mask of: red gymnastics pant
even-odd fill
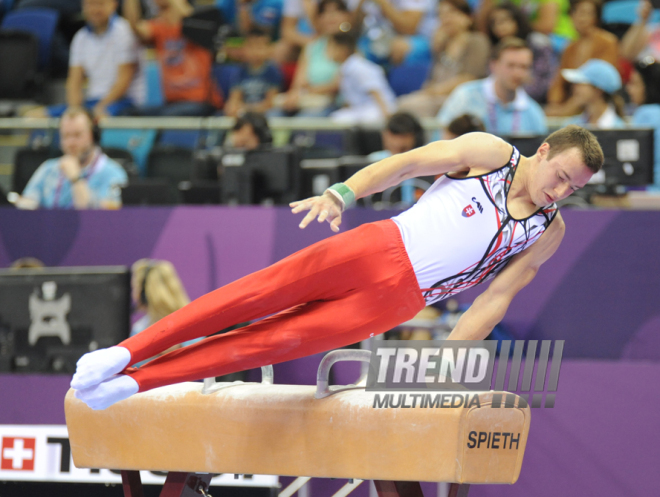
[[[131,352],[131,365],[147,359],[175,345],[193,339],[210,335],[235,324],[269,316],[250,325],[219,335],[211,336],[190,346],[172,351],[138,368],[127,368],[124,372],[136,380],[142,391],[169,384],[211,377],[282,362],[348,345],[384,332],[413,317],[424,307],[425,303],[398,229],[393,221],[387,220],[364,225],[344,233],[332,236],[265,268],[200,297],[183,308],[162,319],[142,332],[119,344]]]

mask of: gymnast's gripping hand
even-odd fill
[[[122,371],[128,366],[131,359],[131,355],[127,348],[117,346],[101,349],[85,354],[78,360],[75,373],[71,382],[71,388],[78,390],[86,390],[98,385],[107,379]]]
[[[311,222],[317,218],[319,223],[326,221],[330,222],[330,227],[334,232],[338,232],[341,222],[342,206],[338,199],[331,194],[327,192],[320,196],[313,197],[303,200],[290,203],[289,205],[292,209],[292,213],[296,214],[306,210],[310,210],[300,223],[299,227],[303,229]]]

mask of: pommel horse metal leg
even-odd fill
[[[162,490],[159,497],[191,497],[208,496],[208,490],[212,474],[200,474],[181,472],[169,472]],[[135,471],[121,470],[123,488],[125,497],[144,497],[143,489],[140,477],[139,471]]]
[[[379,497],[424,497],[422,491],[421,486],[419,482],[398,481],[390,481],[374,480],[374,484]],[[449,490],[448,497],[467,497],[469,490],[469,484],[463,484],[451,483]]]

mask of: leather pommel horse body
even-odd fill
[[[201,383],[181,383],[137,394],[102,411],[91,410],[69,390],[65,400],[65,412],[74,464],[78,467],[121,469],[126,497],[141,496],[138,470],[170,471],[162,496],[203,495],[212,473],[257,474],[374,480],[380,496],[422,496],[419,481],[452,482],[450,495],[467,495],[468,486],[458,484],[516,483],[520,472],[530,424],[530,407],[520,407],[517,397],[513,407],[492,408],[494,392],[469,392],[469,397],[478,396],[480,407],[454,408],[428,405],[405,408],[374,407],[375,392],[367,392],[361,387],[327,387],[327,369],[343,355],[370,352],[352,350],[329,353],[319,367],[319,386],[276,385],[267,377],[263,383]],[[201,480],[185,473],[210,473]],[[380,392],[393,395],[396,403],[401,392]],[[408,391],[406,405],[412,405]],[[433,398],[439,392],[428,391]]]

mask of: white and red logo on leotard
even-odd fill
[[[462,214],[463,217],[470,217],[476,213],[476,212],[472,205],[468,205],[463,209]]]

